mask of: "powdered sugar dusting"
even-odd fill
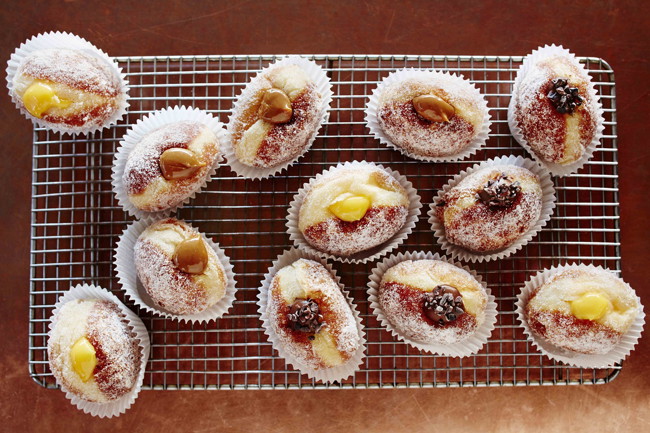
[[[514,243],[538,221],[542,208],[542,192],[538,177],[527,169],[511,165],[489,166],[470,174],[444,195],[438,204],[445,204],[435,208],[439,220],[444,224],[446,238],[452,243],[474,252],[493,252],[506,248]],[[521,183],[522,190],[514,204],[508,207],[493,209],[475,198],[476,194],[489,180],[497,178],[502,173]]]
[[[95,299],[74,299],[61,305],[48,339],[48,357],[51,370],[58,382],[77,397],[89,402],[105,403],[116,399],[131,391],[135,385],[141,366],[140,350],[134,335],[119,308],[111,301]],[[86,338],[94,348],[97,362],[90,380],[84,383],[74,369],[70,353],[73,346],[81,338]]]
[[[109,66],[104,63],[101,59],[78,50],[60,49],[42,49],[34,52],[28,56],[20,67],[15,77],[19,77],[22,73],[35,78],[64,84],[73,88],[109,97],[114,97],[118,95],[121,87],[119,75]]]
[[[356,253],[370,249],[379,245],[390,239],[404,224],[408,215],[408,209],[403,206],[383,206],[370,208],[361,220],[353,222],[347,222],[334,217],[309,227],[303,233],[308,243],[318,250],[341,256],[350,256]]]
[[[318,304],[325,323],[324,327],[334,338],[335,344],[344,363],[353,357],[360,346],[361,340],[355,319],[349,306],[338,285],[332,276],[324,266],[314,261],[305,259],[299,259],[291,265],[297,281],[301,289],[306,293],[307,297],[314,299]],[[271,324],[280,344],[295,359],[307,367],[317,370],[329,367],[315,353],[311,342],[305,333],[293,331],[288,322],[287,315],[290,305],[286,304],[283,298],[283,291],[287,289],[286,284],[276,273],[270,285],[267,309]]]
[[[420,343],[427,344],[453,344],[466,339],[474,332],[477,327],[476,319],[468,313],[464,314],[452,324],[444,327],[434,325],[428,322],[424,315],[422,306],[424,292],[398,283],[382,283],[379,292],[379,301],[388,319],[398,332],[402,333],[406,337]]]
[[[295,158],[303,152],[314,132],[320,126],[320,110],[322,99],[312,84],[308,84],[302,95],[295,99],[292,103],[293,115],[291,120],[287,123],[274,125],[259,147],[255,166],[262,167],[271,167]]]
[[[95,348],[98,362],[94,372],[94,378],[103,394],[110,400],[115,400],[133,389],[140,369],[140,357],[139,348],[133,334],[128,328],[125,320],[119,309],[113,302],[98,300],[88,318],[87,331],[88,338]]]
[[[299,223],[306,241],[315,248],[321,251],[340,256],[350,256],[362,251],[367,251],[387,241],[404,226],[409,213],[407,193],[397,180],[388,173],[376,167],[342,168],[329,172],[315,182],[306,196],[300,210]],[[371,199],[371,206],[360,220],[350,222],[341,220],[328,211],[323,212],[340,192],[358,191]]]
[[[189,314],[207,309],[207,297],[205,291],[193,282],[190,274],[179,272],[170,258],[151,241],[138,239],[134,251],[134,260],[138,276],[147,292],[156,305],[175,314]]]
[[[590,321],[577,319],[573,316],[561,314],[557,312],[541,311],[531,311],[527,308],[526,312],[531,330],[544,338],[556,346],[576,352],[588,354],[607,354],[621,340],[622,334],[604,326]]]

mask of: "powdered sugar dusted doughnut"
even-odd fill
[[[130,201],[134,206],[143,211],[154,212],[164,210],[179,205],[202,186],[219,157],[220,144],[216,135],[207,125],[196,121],[185,120],[167,124],[150,132],[141,139],[128,155],[122,179]]]
[[[526,168],[513,165],[498,165],[483,168],[469,174],[453,187],[436,202],[435,211],[438,220],[444,225],[445,235],[449,242],[476,253],[496,252],[512,245],[539,220],[543,204],[543,196],[539,178]]]
[[[77,132],[94,127],[101,128],[125,106],[127,96],[122,85],[121,76],[115,65],[109,64],[100,58],[82,50],[51,48],[34,51],[23,59],[13,77],[10,93],[15,102],[32,117],[47,125],[65,132]]]
[[[433,71],[407,71],[402,71],[404,78],[389,80],[377,89],[377,117],[380,127],[393,144],[415,157],[450,157],[461,153],[472,145],[477,137],[481,134],[487,121],[487,103],[478,90],[468,81],[459,76]]]
[[[605,269],[581,266],[562,270],[548,278],[544,284],[533,291],[525,307],[525,317],[532,332],[555,346],[575,352],[587,354],[607,354],[620,342],[622,337],[630,328],[641,310],[636,294],[627,284]]]
[[[276,166],[296,158],[303,153],[320,125],[322,117],[323,97],[317,89],[317,85],[300,65],[280,62],[271,66],[252,80],[245,88],[235,106],[228,127],[232,137],[232,143],[237,160],[246,166],[267,168]]]
[[[330,171],[314,182],[306,195],[299,211],[298,225],[306,241],[317,250],[339,256],[349,256],[372,248],[385,242],[398,232],[405,223],[408,215],[409,201],[407,193],[397,180],[381,168],[369,164],[367,165],[344,166]]]
[[[514,122],[527,144],[538,157],[545,161],[565,165],[578,161],[597,134],[598,121],[602,123],[597,96],[593,85],[586,71],[569,51],[555,47],[544,47],[526,59],[526,68],[519,69],[522,76],[517,78],[512,100]]]
[[[308,259],[301,259],[279,270],[273,278],[269,288],[267,311],[274,332],[278,342],[298,362],[305,368],[319,370],[340,366],[352,358],[360,347],[361,341],[356,321],[349,305],[333,277],[325,267],[319,263]]]
[[[193,314],[201,312],[217,303],[224,296],[227,283],[225,273],[216,253],[206,242],[198,231],[186,223],[173,218],[168,218],[152,224],[140,235],[134,248],[134,261],[138,276],[148,294],[156,305],[165,310],[174,314]]]
[[[453,344],[467,339],[484,321],[487,302],[487,295],[482,285],[468,272],[451,264],[438,260],[406,260],[388,269],[384,274],[379,285],[378,300],[386,318],[397,332],[416,342],[424,344]]]
[[[115,304],[106,300],[88,299],[68,301],[61,307],[48,341],[48,355],[50,368],[58,383],[62,384],[67,390],[82,399],[90,402],[105,403],[115,400],[134,389],[140,369],[140,350],[135,335],[129,328],[123,315]]]

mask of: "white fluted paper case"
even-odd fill
[[[129,107],[128,98],[129,86],[126,76],[116,62],[104,52],[88,41],[76,35],[66,32],[57,32],[40,33],[27,40],[18,47],[11,56],[7,64],[6,73],[7,87],[15,105],[25,117],[33,122],[36,126],[63,133],[76,134],[89,134],[109,127],[121,120]],[[100,60],[113,71],[120,82],[120,89],[118,101],[118,109],[100,125],[80,126],[72,126],[54,123],[32,116],[25,108],[13,91],[13,80],[19,68],[28,56],[42,49],[66,49],[77,50]]]
[[[345,263],[365,263],[376,259],[388,253],[401,245],[411,233],[417,223],[422,205],[421,199],[413,185],[400,173],[382,165],[364,161],[353,161],[338,164],[323,171],[302,186],[294,196],[289,206],[287,221],[287,232],[295,246],[309,253],[328,259],[336,260]],[[409,201],[409,207],[407,217],[403,226],[387,241],[366,251],[362,251],[347,257],[341,257],[318,250],[309,244],[300,230],[298,224],[300,208],[305,198],[315,183],[328,174],[342,168],[359,167],[364,165],[376,167],[389,173],[406,191]]]
[[[522,157],[510,155],[491,159],[475,165],[459,173],[440,189],[428,211],[429,221],[438,243],[446,253],[456,259],[480,263],[504,258],[516,253],[535,237],[550,220],[555,206],[555,189],[548,171],[533,161]],[[438,219],[435,209],[437,204],[445,194],[459,183],[467,176],[481,169],[488,167],[495,167],[504,165],[513,165],[525,168],[532,172],[539,178],[542,191],[542,207],[538,221],[525,233],[521,236],[510,246],[497,252],[485,254],[475,253],[452,243],[447,239],[443,222]]]
[[[584,65],[579,62],[575,55],[563,47],[552,44],[539,47],[524,58],[523,62],[518,71],[513,85],[512,94],[508,107],[507,118],[510,131],[515,139],[540,165],[544,167],[554,176],[563,177],[577,172],[589,161],[600,144],[603,136],[604,126],[604,111],[595,87]],[[572,59],[585,73],[588,78],[588,91],[591,98],[596,102],[596,132],[593,139],[585,149],[580,159],[572,163],[564,165],[546,161],[535,153],[525,138],[515,119],[515,106],[517,102],[516,97],[519,91],[520,82],[530,69],[539,61],[554,55],[558,55]]]
[[[239,176],[252,179],[264,179],[278,174],[292,166],[309,151],[319,132],[323,127],[329,116],[330,105],[333,97],[332,86],[326,73],[317,63],[302,56],[292,55],[277,60],[256,74],[250,81],[253,81],[273,67],[284,64],[291,64],[300,66],[306,73],[322,97],[322,103],[320,109],[320,123],[314,130],[302,152],[294,158],[273,167],[254,167],[241,163],[236,156],[231,140],[223,151],[231,169]],[[228,130],[231,135],[234,115],[242,110],[244,102],[241,97],[245,90],[244,88],[233,105],[228,124]]]
[[[316,255],[292,247],[290,250],[286,250],[275,259],[262,280],[258,295],[258,309],[265,333],[280,357],[284,358],[287,364],[291,364],[296,369],[305,374],[311,379],[319,380],[325,383],[344,380],[353,375],[357,371],[365,358],[366,340],[360,316],[351,296],[341,283],[340,278],[332,267],[327,261]],[[360,341],[359,348],[349,360],[340,366],[317,370],[305,366],[292,356],[290,352],[286,351],[273,330],[267,310],[269,288],[275,274],[281,269],[302,258],[312,260],[321,264],[327,269],[334,278],[350,307],[357,325]]]
[[[436,253],[417,251],[389,255],[373,269],[371,274],[367,292],[371,310],[381,324],[385,328],[396,338],[420,350],[437,355],[453,357],[466,357],[479,352],[486,343],[495,328],[498,313],[495,298],[480,276],[474,271],[462,264],[449,259]],[[427,344],[415,341],[404,336],[395,329],[385,315],[379,300],[379,287],[384,274],[390,268],[400,263],[409,260],[439,260],[453,265],[466,271],[472,275],[486,291],[487,301],[484,314],[485,318],[483,322],[470,337],[464,340],[453,344]]]
[[[115,252],[115,259],[114,264],[118,280],[126,295],[145,311],[177,321],[197,323],[206,323],[220,318],[228,313],[234,302],[237,290],[234,271],[230,260],[220,246],[202,233],[203,240],[215,251],[224,271],[226,280],[226,287],[224,295],[216,304],[199,313],[182,315],[178,315],[164,310],[153,302],[139,279],[134,262],[134,247],[139,237],[146,228],[160,219],[150,221],[135,221],[128,226],[120,237]]]
[[[365,111],[365,121],[372,135],[383,144],[393,148],[409,158],[430,162],[446,162],[462,160],[474,154],[487,142],[491,124],[491,118],[487,101],[476,86],[460,74],[458,75],[444,71],[408,68],[395,71],[391,73],[380,82],[369,97]],[[482,102],[477,106],[483,113],[483,119],[480,129],[477,134],[466,147],[456,154],[447,156],[434,157],[415,154],[410,152],[393,142],[384,132],[378,121],[379,97],[385,88],[391,85],[409,79],[424,79],[438,83],[441,87],[452,86],[469,91],[476,100]]]
[[[131,215],[139,219],[151,221],[171,215],[195,198],[196,194],[206,187],[216,173],[222,158],[223,148],[228,146],[230,138],[223,124],[210,114],[197,108],[181,106],[165,108],[149,114],[138,120],[136,124],[124,135],[115,153],[111,175],[113,191],[120,206]],[[181,121],[192,121],[204,124],[215,133],[220,147],[219,155],[216,159],[213,167],[207,172],[203,183],[199,183],[191,194],[178,204],[167,209],[155,212],[150,212],[139,209],[130,201],[123,179],[126,164],[130,153],[139,142],[148,134],[166,125]]]
[[[522,288],[515,303],[517,317],[528,339],[541,353],[549,358],[572,366],[584,368],[607,368],[621,362],[631,353],[641,336],[645,322],[645,315],[641,301],[637,296],[640,307],[638,314],[629,330],[623,335],[620,342],[607,354],[583,354],[557,347],[532,331],[527,320],[525,309],[533,293],[555,275],[566,270],[584,268],[610,272],[611,270],[598,266],[579,264],[558,265],[541,271],[531,277]]]
[[[118,417],[133,405],[141,389],[150,351],[150,341],[148,331],[140,318],[123,304],[118,298],[107,290],[97,286],[85,284],[72,287],[58,299],[55,305],[49,326],[48,337],[50,339],[53,328],[56,323],[58,314],[65,303],[75,300],[99,299],[114,302],[124,316],[139,343],[141,367],[134,387],[130,392],[111,402],[105,403],[90,402],[82,399],[66,389],[63,385],[59,384],[68,399],[79,409],[88,414],[102,418]]]

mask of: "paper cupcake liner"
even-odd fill
[[[323,100],[320,115],[321,119],[318,127],[315,128],[313,133],[308,140],[308,144],[300,154],[293,159],[272,167],[265,168],[261,167],[253,167],[243,164],[237,158],[231,141],[224,149],[224,153],[228,164],[237,175],[245,178],[256,179],[261,179],[270,177],[278,174],[287,169],[298,161],[310,149],[318,134],[329,117],[329,112],[333,94],[330,80],[325,71],[316,63],[303,57],[294,55],[279,59],[260,71],[255,77],[251,78],[251,82],[261,75],[265,73],[270,69],[282,64],[285,65],[294,64],[300,66],[314,83],[317,90],[322,96]],[[244,87],[233,105],[229,118],[228,127],[229,134],[233,132],[230,130],[235,113],[241,112],[244,102],[241,97],[245,90]]]
[[[224,270],[227,283],[224,295],[216,304],[199,313],[193,314],[179,315],[171,313],[162,309],[154,303],[142,284],[138,276],[134,261],[134,247],[141,233],[155,221],[135,221],[126,228],[120,237],[115,252],[115,260],[114,264],[119,283],[125,291],[125,294],[141,308],[148,312],[177,321],[197,323],[206,323],[220,318],[226,314],[233,305],[237,289],[233,267],[228,257],[219,245],[201,233],[202,237],[215,252]]]
[[[528,280],[517,297],[516,306],[516,314],[527,338],[542,354],[553,360],[577,367],[586,368],[609,368],[622,361],[631,353],[641,336],[645,322],[645,315],[640,297],[636,296],[640,306],[640,310],[631,327],[622,337],[621,341],[607,354],[584,354],[575,352],[557,347],[531,331],[525,313],[525,308],[534,291],[540,287],[553,276],[560,272],[570,269],[589,269],[612,273],[608,269],[598,266],[579,264],[569,264],[556,266],[540,271]]]
[[[273,347],[284,360],[294,368],[312,379],[320,380],[324,383],[344,380],[353,375],[357,371],[365,358],[366,340],[360,316],[351,296],[341,283],[340,278],[330,264],[325,260],[314,254],[294,248],[285,251],[276,258],[261,282],[261,287],[258,294],[258,310],[260,314],[260,318],[263,323],[264,331]],[[334,278],[351,309],[356,322],[360,338],[360,344],[358,349],[348,361],[342,365],[321,370],[316,370],[304,365],[285,350],[274,331],[267,313],[268,293],[272,279],[279,270],[295,262],[301,258],[312,260],[322,264]]]
[[[56,32],[42,33],[27,40],[18,47],[11,56],[7,64],[6,72],[7,88],[14,104],[26,118],[32,121],[36,126],[58,132],[72,134],[89,134],[109,127],[122,119],[129,106],[128,100],[129,85],[125,75],[115,61],[103,51],[81,37],[70,33]],[[120,108],[100,126],[95,125],[87,126],[70,126],[50,122],[36,118],[28,112],[13,91],[13,79],[25,58],[36,51],[50,48],[78,50],[99,59],[112,68],[120,78],[121,85],[120,94],[124,95],[120,102]]]
[[[224,125],[210,114],[200,109],[182,106],[170,107],[149,114],[138,120],[136,124],[126,133],[116,151],[113,163],[111,179],[114,193],[119,204],[125,211],[139,219],[144,219],[150,221],[167,217],[192,200],[198,192],[205,188],[208,182],[212,180],[222,159],[223,148],[229,145],[230,140],[229,135],[226,131]],[[216,159],[213,167],[208,171],[202,184],[197,185],[194,191],[178,204],[164,210],[153,212],[144,211],[136,207],[130,200],[123,179],[126,164],[130,153],[134,148],[147,134],[168,124],[181,121],[193,121],[202,123],[212,130],[216,134],[220,149],[220,154]]]
[[[477,87],[468,80],[464,79],[462,75],[458,75],[447,72],[410,68],[395,71],[391,73],[379,83],[370,96],[366,104],[365,117],[366,124],[373,136],[383,144],[391,147],[412,159],[431,162],[446,162],[462,160],[476,153],[487,141],[490,129],[491,123],[487,100]],[[379,98],[384,89],[392,84],[413,78],[418,79],[438,80],[441,76],[444,80],[454,80],[459,86],[463,86],[475,93],[476,99],[481,101],[479,107],[484,113],[482,126],[477,135],[468,146],[455,155],[432,157],[415,154],[408,151],[395,143],[385,134],[378,121]]]
[[[555,207],[555,189],[549,173],[533,161],[522,157],[510,155],[488,160],[462,171],[441,188],[430,207],[428,214],[431,226],[438,243],[446,253],[456,259],[474,262],[480,262],[502,259],[515,253],[528,243],[550,220]],[[457,185],[463,178],[480,169],[494,166],[511,165],[526,168],[539,178],[542,191],[542,207],[538,221],[523,235],[508,247],[496,252],[484,254],[475,253],[452,243],[447,239],[443,223],[439,221],[435,211],[437,204],[447,192]]]
[[[105,289],[92,285],[84,284],[75,286],[59,298],[55,305],[49,326],[48,339],[56,322],[60,310],[65,303],[75,300],[92,299],[98,299],[111,301],[117,305],[121,313],[125,316],[129,326],[139,342],[141,366],[135,385],[130,392],[111,402],[105,403],[90,402],[82,399],[66,389],[63,385],[59,384],[68,399],[79,409],[86,413],[102,418],[117,417],[129,409],[136,399],[141,389],[150,351],[150,341],[148,331],[140,318],[123,304],[117,297]]]
[[[518,72],[513,85],[512,96],[509,103],[507,113],[508,123],[511,133],[515,139],[537,162],[548,170],[553,176],[563,177],[575,173],[581,169],[592,157],[597,148],[601,144],[604,128],[604,111],[597,92],[591,78],[584,65],[579,62],[574,54],[561,46],[551,45],[546,45],[539,48],[524,58],[523,62]],[[573,59],[583,70],[588,80],[588,89],[590,97],[595,101],[597,125],[596,132],[592,141],[585,149],[581,158],[572,163],[563,165],[547,161],[537,155],[525,139],[522,132],[517,123],[515,117],[515,106],[517,101],[516,97],[521,80],[537,62],[551,55],[561,55]]]
[[[288,208],[287,232],[295,246],[307,252],[327,259],[331,259],[346,263],[365,263],[376,259],[388,253],[403,243],[412,231],[417,223],[422,205],[416,190],[405,176],[396,171],[382,165],[364,161],[353,161],[339,164],[323,171],[314,177],[301,188],[293,198]],[[309,244],[300,230],[298,224],[299,211],[305,197],[315,183],[328,174],[342,168],[357,167],[362,166],[373,166],[385,171],[391,175],[406,190],[409,201],[409,208],[407,218],[404,224],[390,239],[379,245],[368,250],[357,253],[347,257],[341,257],[318,250]]]
[[[497,305],[494,296],[477,273],[461,263],[455,262],[437,253],[419,251],[394,254],[386,258],[373,269],[370,278],[367,291],[372,311],[381,324],[385,328],[396,338],[420,350],[437,355],[455,357],[465,357],[476,353],[481,350],[488,340],[495,327],[497,319]],[[471,336],[464,340],[453,344],[427,344],[415,341],[400,334],[386,317],[379,302],[379,287],[384,274],[388,269],[406,260],[438,260],[451,264],[468,272],[474,277],[485,290],[487,297],[484,321]]]

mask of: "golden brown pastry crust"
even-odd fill
[[[63,49],[45,49],[36,51],[26,58],[19,67],[13,80],[14,99],[23,107],[22,96],[32,83],[38,80],[50,85],[57,95],[73,102],[67,108],[51,108],[40,117],[43,121],[74,128],[78,127],[101,126],[125,104],[126,95],[122,93],[121,79],[115,70],[98,58],[77,50]]]
[[[460,153],[469,146],[482,130],[485,116],[484,101],[469,82],[461,83],[458,78],[432,72],[427,76],[418,76],[388,85],[379,96],[377,115],[379,124],[384,132],[395,145],[416,156],[429,157],[449,157]],[[429,121],[418,114],[412,101],[416,97],[429,94],[437,96],[455,108],[455,114],[446,122]]]

